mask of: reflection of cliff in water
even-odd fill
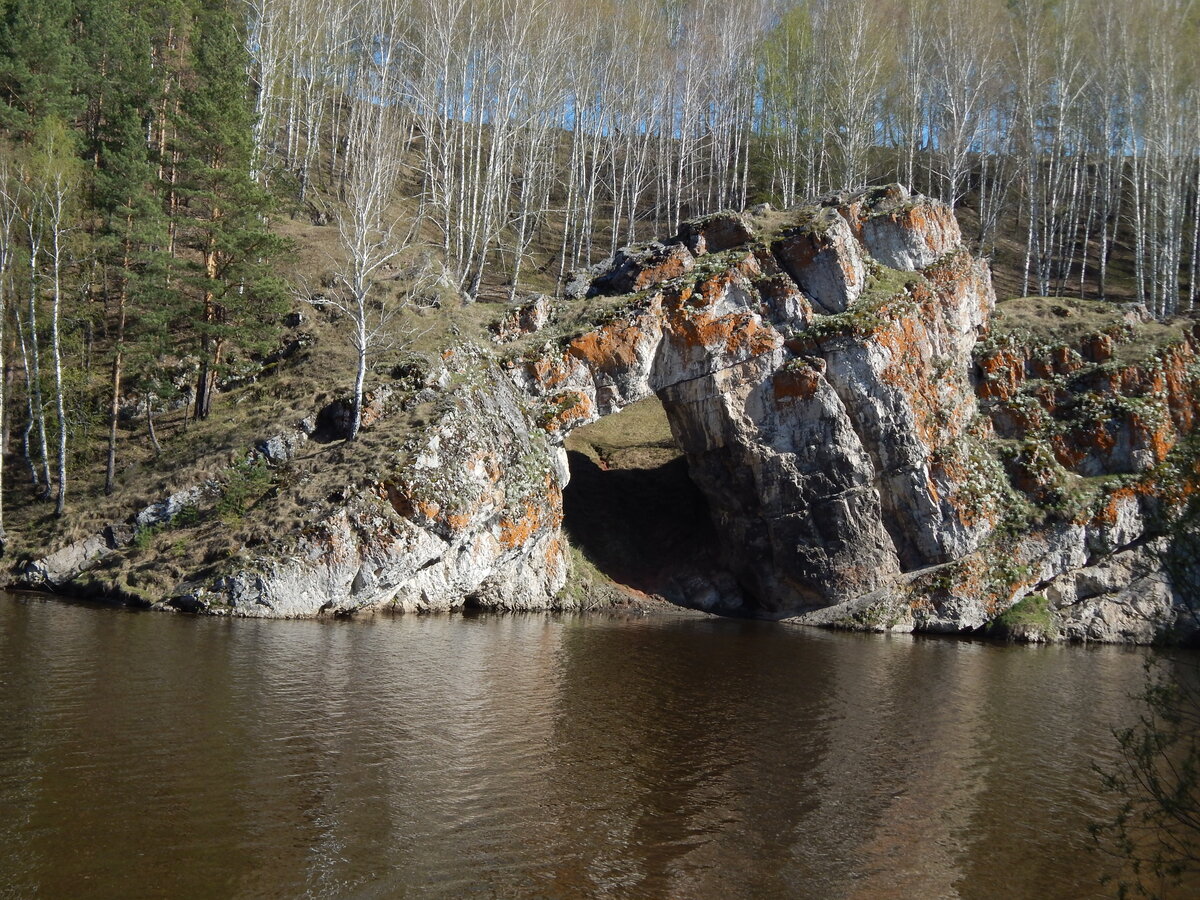
[[[706,498],[689,477],[687,461],[674,444],[661,403],[652,397],[597,423],[577,430],[567,441],[570,481],[564,493],[565,528],[570,540],[604,576],[621,586],[643,594],[657,595],[679,605],[733,611],[739,594],[733,578],[720,566],[721,553]]]
[[[1101,855],[1088,853],[1087,822],[1112,816],[1119,799],[1103,793],[1092,765],[1107,766],[1116,752],[1111,730],[1133,722],[1144,654],[1119,648],[1027,648],[906,637],[849,635],[724,619],[531,615],[368,618],[333,622],[262,622],[143,616],[0,596],[0,684],[0,751],[0,878],[14,896],[73,896],[84,883],[107,895],[141,896],[149,884],[161,896],[498,896],[707,898],[948,897],[1070,898],[1099,895]]]

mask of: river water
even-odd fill
[[[1113,810],[1092,769],[1115,758],[1111,729],[1132,720],[1144,653],[1109,647],[1012,647],[951,640],[836,634],[747,621],[591,616],[379,616],[347,621],[234,621],[121,611],[0,594],[0,896],[91,897],[814,897],[1081,897],[1101,894],[1086,823]]]

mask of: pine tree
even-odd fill
[[[150,333],[166,326],[160,311],[169,304],[166,282],[166,221],[157,163],[146,138],[153,115],[156,83],[150,53],[152,29],[148,17],[121,0],[91,0],[84,22],[82,54],[88,71],[96,74],[84,86],[88,100],[86,117],[87,155],[94,171],[90,201],[94,210],[94,249],[99,270],[98,282],[111,349],[105,491],[113,491],[116,467],[118,422],[129,345],[143,339],[160,346]]]
[[[229,0],[198,0],[190,35],[190,79],[180,103],[178,150],[182,156],[179,191],[185,219],[179,223],[181,243],[192,256],[185,260],[195,303],[190,325],[197,332],[200,360],[195,399],[195,418],[208,417],[220,371],[234,348],[250,351],[260,350],[274,337],[272,323],[286,296],[282,283],[273,274],[269,262],[285,249],[285,242],[270,232],[267,221],[269,197],[251,176],[253,120],[253,106],[246,75],[247,57],[244,42],[245,16],[240,4]]]
[[[31,138],[37,122],[48,116],[55,116],[71,122],[79,109],[78,99],[72,90],[79,76],[79,63],[71,37],[75,6],[73,0],[0,0],[0,126],[16,132],[26,139]]]

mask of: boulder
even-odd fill
[[[679,243],[665,244],[654,242],[646,246],[637,248],[623,248],[603,266],[600,272],[593,277],[588,290],[588,296],[607,294],[616,295],[637,292],[685,274],[695,266],[695,259],[686,247]]]
[[[693,255],[698,257],[707,253],[716,253],[731,249],[747,243],[753,239],[754,231],[741,215],[731,211],[723,211],[714,214],[689,220],[683,223],[675,240],[685,245]]]

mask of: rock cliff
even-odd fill
[[[1200,412],[1196,332],[1148,323],[1137,309],[1056,307],[1078,332],[1073,344],[1021,332],[1021,309],[996,309],[988,266],[965,250],[957,222],[947,206],[892,186],[823,199],[787,213],[751,217],[726,212],[688,222],[672,240],[623,250],[568,286],[572,321],[546,297],[535,298],[493,327],[498,350],[463,345],[446,352],[408,399],[379,400],[373,428],[387,431],[389,418],[420,405],[424,416],[375,471],[356,475],[301,531],[208,577],[180,585],[164,603],[175,608],[253,616],[299,616],[383,606],[411,610],[552,608],[565,605],[569,560],[562,534],[562,491],[570,476],[562,441],[572,430],[654,394],[660,397],[693,480],[707,496],[731,580],[695,599],[711,609],[821,625],[888,630],[971,631],[1033,597],[1046,609],[1044,626],[1016,629],[1025,639],[1149,640],[1184,623],[1184,605],[1160,570],[1154,525],[1195,488],[1194,456],[1176,450]],[[27,567],[29,582],[66,585],[120,547],[120,527]]]

